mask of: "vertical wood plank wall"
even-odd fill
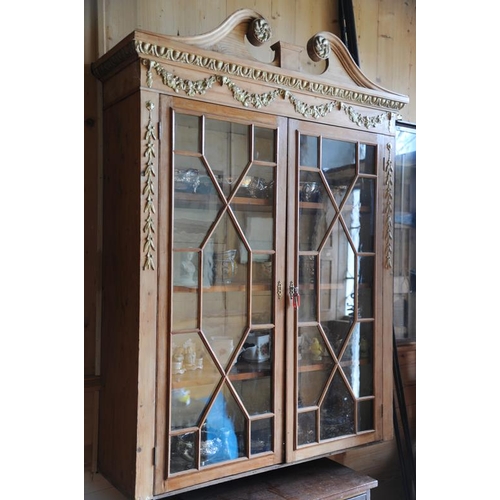
[[[167,34],[192,35],[206,32],[215,28],[238,8],[253,8],[267,19],[273,30],[273,42],[280,40],[305,47],[309,37],[320,31],[329,31],[340,36],[337,0],[230,0],[84,0],[84,149],[85,215],[84,280],[84,365],[86,382],[99,375],[101,226],[100,126],[101,122],[99,84],[90,72],[90,64],[136,28]],[[360,63],[360,67],[367,77],[379,85],[393,91],[409,95],[411,101],[402,111],[403,120],[416,123],[416,0],[353,0]],[[96,393],[99,384],[86,384],[84,428],[84,458],[86,465],[91,462],[95,432]],[[394,451],[394,445],[390,444],[368,456],[362,452],[350,452],[339,458],[352,468],[378,472]],[[415,428],[415,373],[414,366],[415,346],[408,346],[400,352],[402,367],[407,365],[404,380],[409,392],[407,398],[413,433]],[[366,463],[367,459],[376,461],[370,465]],[[311,73],[315,69],[311,60]]]

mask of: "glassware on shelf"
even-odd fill
[[[198,169],[192,168],[187,169],[175,169],[174,182],[175,191],[186,192],[191,193],[195,193],[200,183],[199,177],[199,173]]]
[[[237,249],[231,249],[224,251],[214,253],[213,259],[214,261],[214,283],[219,284],[230,284],[235,276],[237,269],[236,259]]]

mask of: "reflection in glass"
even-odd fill
[[[318,148],[319,140],[317,137],[302,135],[300,135],[300,159],[299,161],[301,166],[318,167]]]
[[[302,201],[299,210],[299,250],[304,251],[317,250],[321,244],[336,214],[336,211],[318,172],[301,171],[299,197]]]
[[[273,429],[274,419],[270,418],[266,419],[253,420],[251,423],[251,454],[256,454],[265,452],[273,449]]]
[[[274,263],[274,255],[253,254],[252,279],[253,284],[252,291],[252,324],[270,324],[274,323],[273,313],[274,309],[273,277]],[[264,257],[269,260],[263,260],[262,257]]]
[[[340,436],[352,434],[355,432],[354,418],[355,412],[354,402],[350,393],[346,385],[339,372],[337,371],[334,376],[333,381],[328,390],[326,397],[321,406],[320,418],[321,428],[321,440]]]
[[[271,251],[274,247],[274,235],[275,231],[274,222],[274,192],[275,168],[252,166],[245,178],[251,180],[247,185],[244,181],[238,190],[236,196],[231,204],[237,220],[252,250],[264,250]],[[261,260],[267,260],[264,255]],[[254,203],[253,198],[258,198]]]
[[[352,184],[356,174],[356,144],[332,139],[323,139],[322,144],[322,160],[321,169],[324,174],[328,184],[332,190],[341,188],[345,189]]]
[[[372,351],[370,343],[372,335],[372,323],[356,323],[349,340],[348,346],[343,355],[341,361],[349,361],[342,367],[350,386],[355,397],[360,397],[373,395],[373,378],[372,374],[373,368],[371,356]]]
[[[360,173],[369,174],[376,174],[376,146],[363,144],[360,144]]]
[[[316,411],[309,411],[311,412],[298,413],[298,423],[297,442],[299,446],[302,445],[313,443],[317,441],[316,434]]]
[[[299,248],[298,281],[301,303],[298,312],[298,328],[296,357],[298,365],[297,409],[305,410],[298,413],[298,444],[305,444],[355,433],[358,422],[366,428],[373,423],[367,416],[371,399],[360,402],[357,398],[372,398],[374,390],[373,365],[373,339],[375,240],[376,170],[377,146],[327,138],[300,135],[299,179],[296,187],[299,200],[298,220],[299,224],[298,237]],[[319,428],[315,411],[319,405],[320,409]],[[355,413],[355,408],[363,412],[363,417]]]
[[[199,290],[193,289],[186,293],[184,290],[174,286],[172,298],[172,327],[174,331],[189,329],[198,329],[198,314],[199,310],[198,305],[198,298]]]
[[[202,328],[220,363],[225,366],[241,338],[247,325],[248,312],[247,307],[247,254],[245,249],[230,217],[227,212],[220,219],[208,244],[213,251],[213,267],[212,272],[214,288],[208,293],[204,294],[202,317]],[[228,285],[241,284],[237,294]],[[228,254],[231,249],[236,251]]]
[[[261,127],[255,127],[254,146],[255,147],[254,154],[254,159],[261,161],[275,162],[275,130]]]
[[[338,357],[350,332],[353,321],[353,317],[347,317],[344,319],[325,321],[321,323],[323,329],[326,335],[330,345],[337,357]]]
[[[298,408],[317,405],[320,397],[334,365],[333,360],[317,327],[299,327],[300,351],[298,387]]]
[[[172,436],[171,440],[170,459],[170,471],[172,474],[183,471],[196,468],[196,447],[195,443],[196,433],[189,432],[183,434]]]
[[[396,339],[400,341],[416,341],[416,335],[416,125],[407,123],[399,122],[396,128],[396,148],[394,162],[394,299],[394,328]]]
[[[250,161],[249,154],[249,126],[220,120],[216,120],[207,118],[205,121],[205,147],[204,151],[206,159],[226,197],[228,198],[241,174]]]
[[[317,304],[316,281],[316,267],[317,257],[313,255],[301,255],[299,258],[299,268],[300,278],[299,276],[300,290],[301,304],[298,310],[299,321],[317,321],[317,312],[316,308]]]
[[[323,147],[323,160],[321,168],[325,176],[327,183],[338,206],[340,206],[344,200],[348,191],[356,176],[355,157],[355,144],[346,142],[329,139],[324,139],[322,143]]]
[[[171,352],[172,389],[171,394],[171,429],[179,429],[197,426],[201,415],[206,405],[206,397],[212,394],[220,378],[220,373],[217,369],[211,356],[198,334],[194,333],[172,335]],[[200,382],[203,382],[203,398],[199,391]]]
[[[322,314],[322,317],[341,320],[347,319],[353,315],[354,309],[355,285],[354,281],[355,273],[356,257],[342,225],[335,224],[328,241],[329,248],[332,248],[332,262],[325,261],[325,265],[329,266],[331,270],[330,280],[325,283],[331,283],[331,289],[330,310]]]
[[[361,184],[360,191],[360,200],[361,204],[360,213],[360,240],[359,251],[364,252],[374,252],[375,218],[375,198],[376,180],[372,178],[363,178],[357,185]]]
[[[173,266],[174,286],[179,286],[194,287],[198,285],[198,270],[199,266],[198,259],[198,252],[188,251],[190,252],[174,252]]]
[[[272,450],[274,446],[274,324],[276,233],[275,220],[277,133],[274,129],[176,113],[172,138],[175,148],[171,172],[172,248],[169,272],[172,284],[172,330],[169,334],[169,379],[170,473],[177,473]]]
[[[373,317],[373,294],[372,294],[374,282],[374,256],[363,256],[358,258],[358,285],[359,289],[358,296],[359,296],[358,303],[358,317],[362,317],[366,318]]]
[[[274,356],[273,349],[273,332],[269,330],[259,331],[250,331],[246,339],[240,354],[230,373],[230,379],[247,412],[251,415],[256,415],[273,412],[273,399],[272,401],[273,387],[272,369]]]
[[[200,148],[200,128],[199,124],[200,120],[199,116],[188,115],[176,113],[174,117],[175,125],[175,131],[174,135],[175,141],[174,150],[181,150],[193,152],[199,152]]]
[[[373,399],[358,401],[358,431],[365,431],[374,429],[373,411]]]

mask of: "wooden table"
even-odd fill
[[[315,460],[241,478],[170,497],[173,500],[370,500],[370,490],[379,484],[375,479],[358,473],[327,458]]]

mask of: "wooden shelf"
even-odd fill
[[[181,388],[208,386],[214,386],[220,380],[221,376],[219,373],[212,370],[201,370],[187,370],[181,374],[172,374],[172,387],[176,389]],[[231,381],[239,381],[252,380],[271,376],[271,365],[269,362],[257,363],[249,363],[242,361],[238,361],[232,368],[228,376]]]
[[[325,211],[325,205],[321,202],[308,202],[302,201],[298,203],[300,209],[311,210],[318,210]],[[366,213],[371,213],[371,208],[367,206],[363,206],[359,208],[359,212]],[[354,207],[351,205],[343,205],[341,212],[347,209],[351,209]]]
[[[209,193],[205,194],[181,192],[175,191],[175,198],[174,202],[176,207],[203,209],[215,199],[222,204],[224,203],[216,193]],[[272,211],[273,207],[269,199],[256,198],[250,197],[234,197],[229,206],[234,206],[243,205],[251,211],[261,211],[265,212]]]
[[[202,287],[203,293],[230,292],[238,292],[250,290],[245,283],[232,283],[225,285],[215,285],[208,287]],[[198,287],[191,287],[174,285],[173,290],[177,293],[197,293],[199,289]],[[268,284],[252,284],[252,292],[261,291],[271,291],[271,290]]]
[[[333,369],[334,363],[330,358],[326,358],[331,362],[325,362],[317,361],[312,363],[308,363],[307,360],[300,360],[298,368],[300,373],[305,373],[309,372],[322,371],[326,369],[330,370]],[[368,358],[361,358],[357,363],[352,360],[341,360],[339,364],[343,367],[359,365],[368,365]]]

